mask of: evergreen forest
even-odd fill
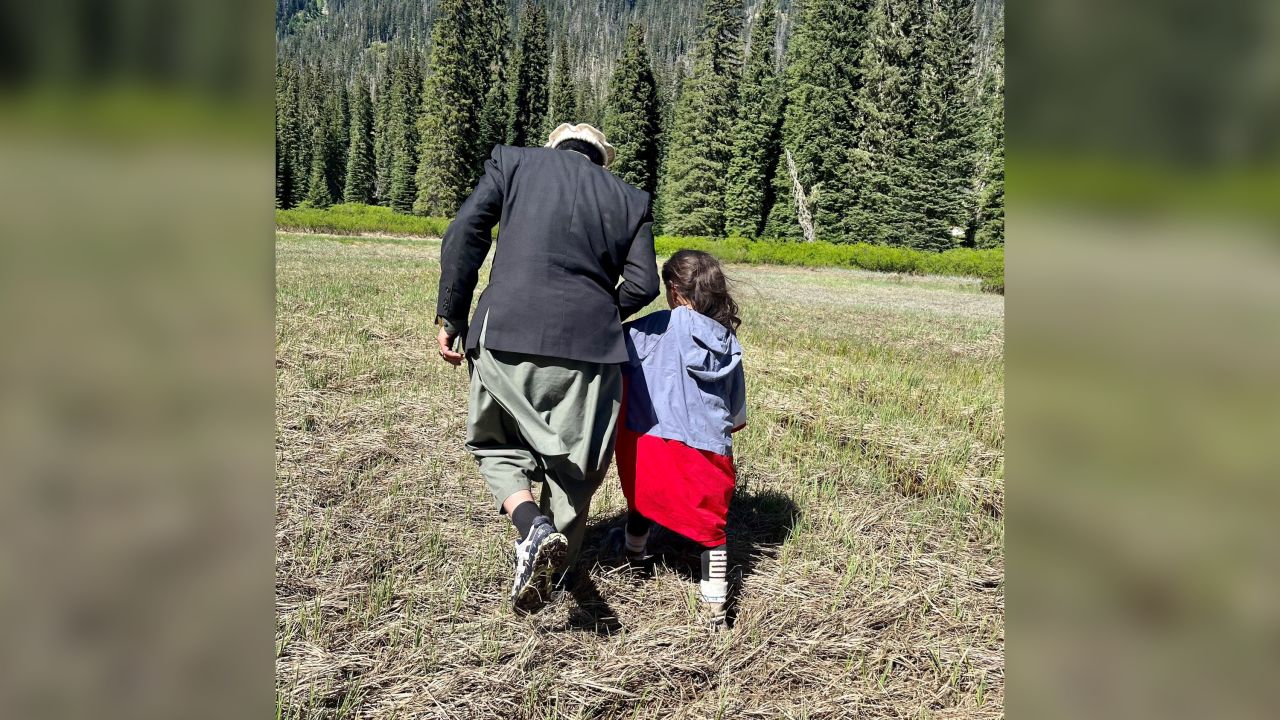
[[[449,218],[470,192],[493,145],[542,146],[550,129],[563,122],[590,122],[603,130],[618,150],[612,172],[652,194],[657,230],[670,235],[880,244],[922,250],[1004,246],[1004,0],[311,0],[276,0],[276,206],[283,209],[349,203],[386,206],[399,213]]]

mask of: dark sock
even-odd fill
[[[516,507],[510,514],[511,520],[518,532],[521,539],[527,538],[532,527],[535,522],[542,514],[537,504],[531,501],[525,501]]]
[[[634,510],[630,510],[628,516],[626,526],[626,532],[633,536],[642,536],[651,528],[652,521]]]
[[[707,581],[726,580],[728,567],[727,558],[727,544],[722,544],[713,548],[707,548],[701,553],[702,575],[702,580]]]

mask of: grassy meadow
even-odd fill
[[[694,623],[696,557],[674,537],[654,538],[661,557],[650,575],[593,566],[593,546],[625,505],[614,478],[597,494],[583,567],[589,578],[538,615],[516,618],[507,605],[515,532],[496,513],[463,442],[467,375],[436,358],[434,315],[439,243],[421,239],[277,234],[277,501],[276,650],[277,718],[995,718],[1004,716],[1004,536],[1003,296],[981,292],[981,279],[755,265],[730,265],[742,311],[750,423],[736,438],[739,481],[728,528],[738,599],[733,630],[713,635]]]

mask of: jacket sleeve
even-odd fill
[[[650,206],[646,206],[642,221],[630,245],[622,273],[622,281],[616,290],[616,297],[620,315],[623,320],[642,309],[659,295],[659,279],[656,266],[656,256],[652,231],[653,220]]]
[[[624,324],[625,340],[629,357],[628,364],[632,367],[640,367],[644,358],[650,354],[654,345],[661,337],[661,331],[655,328],[655,320],[659,319],[662,314],[661,312],[655,312],[628,322]]]
[[[492,230],[500,218],[505,192],[505,180],[501,166],[500,147],[495,147],[485,165],[483,174],[474,191],[462,205],[445,233],[441,248],[441,272],[437,308],[437,317],[461,332],[465,331],[473,295],[478,281],[478,272],[488,254],[492,241]]]
[[[747,409],[745,379],[743,368],[741,364],[733,372],[728,404],[731,417],[731,432],[736,432],[747,425]]]

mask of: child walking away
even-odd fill
[[[745,426],[746,418],[742,349],[735,335],[741,319],[718,260],[705,252],[684,250],[675,253],[661,268],[670,310],[651,314],[627,324],[630,361],[623,369],[626,387],[616,449],[619,473],[629,508],[624,541],[618,543],[630,561],[643,557],[650,527],[655,522],[704,546],[699,587],[700,616],[714,628],[724,627],[728,597],[726,518],[736,479],[732,450],[732,433]]]

